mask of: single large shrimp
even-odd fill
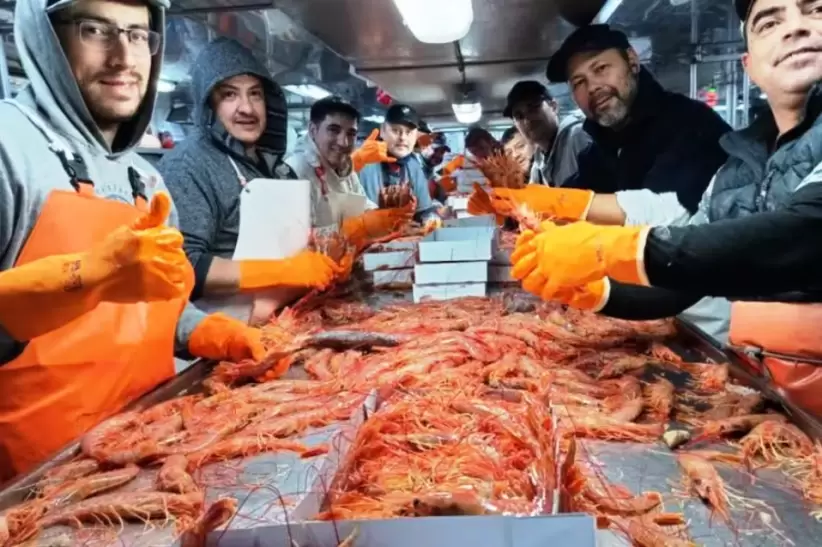
[[[730,523],[730,513],[728,497],[724,482],[715,468],[707,459],[695,454],[682,453],[677,458],[690,482],[691,487],[699,497],[710,505],[726,523]]]

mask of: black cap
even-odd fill
[[[512,111],[516,104],[522,101],[535,100],[554,100],[547,88],[542,84],[537,81],[530,80],[517,82],[508,93],[506,105],[503,111],[504,117],[512,118]]]
[[[424,120],[420,119],[420,123],[419,128],[420,131],[427,134],[431,134],[432,132],[431,128],[428,125]]]
[[[626,35],[619,31],[611,29],[609,25],[603,24],[597,24],[580,27],[572,33],[563,43],[558,50],[551,58],[546,71],[546,75],[549,81],[553,83],[567,82],[568,62],[573,55],[585,52],[599,52],[611,49],[617,49],[626,50],[632,47]]]
[[[310,120],[315,123],[321,123],[328,115],[335,114],[344,114],[349,116],[358,121],[360,120],[361,116],[359,112],[354,106],[337,96],[331,96],[315,101],[312,105],[310,111]]]
[[[388,109],[385,115],[385,123],[409,125],[416,129],[421,128],[422,124],[422,121],[416,111],[411,106],[403,104],[395,104]]]

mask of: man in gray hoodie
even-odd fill
[[[234,261],[233,257],[239,236],[240,218],[240,194],[246,183],[254,179],[295,179],[294,171],[285,163],[287,124],[286,100],[283,91],[249,49],[232,39],[218,38],[206,46],[193,65],[192,78],[196,131],[162,158],[158,166],[180,208],[180,222],[185,241],[184,248],[195,270],[195,286],[191,298],[201,309],[230,311],[233,316],[246,320],[250,317],[254,294],[269,293],[274,289],[283,289],[287,292],[302,288],[325,288],[333,278],[336,266],[328,257],[308,250],[288,259]]]
[[[147,129],[155,102],[163,49],[166,0],[19,0],[16,4],[14,30],[17,50],[30,83],[13,100],[0,103],[0,360],[0,482],[34,467],[90,428],[175,374],[174,353],[226,360],[263,357],[259,332],[224,316],[207,316],[186,303],[194,277],[182,251],[182,236],[174,227],[178,218],[157,172],[133,151]]]

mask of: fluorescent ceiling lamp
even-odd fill
[[[456,118],[459,123],[470,125],[471,124],[476,123],[481,119],[483,111],[481,103],[477,102],[472,103],[455,103],[451,105]]]
[[[420,41],[425,43],[440,44],[458,41],[466,36],[470,29],[473,19],[473,13],[472,0],[393,0],[406,25],[414,36]]]
[[[595,18],[593,22],[600,24],[605,23],[612,17],[615,12],[622,4],[624,0],[607,0]]]
[[[284,89],[290,92],[310,99],[319,100],[330,96],[332,94],[323,88],[312,84],[308,84],[306,85],[288,85],[284,86]]]
[[[367,116],[362,119],[366,121],[379,124],[383,123],[385,119],[384,116],[378,115],[370,115],[372,116]]]
[[[168,80],[160,79],[157,83],[157,89],[158,93],[169,93],[173,91],[176,87],[176,83]]]

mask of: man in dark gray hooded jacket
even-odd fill
[[[256,179],[295,179],[294,171],[284,162],[287,140],[287,107],[283,91],[273,80],[265,67],[249,49],[232,39],[219,38],[207,45],[194,63],[192,85],[195,104],[195,132],[165,156],[158,165],[179,208],[180,226],[185,239],[184,248],[194,268],[196,279],[192,299],[198,307],[207,311],[223,311],[243,320],[249,319],[254,295],[280,288],[325,288],[333,277],[335,266],[326,256],[306,251],[286,260],[250,261],[232,261],[239,234],[240,220],[240,192],[247,182]]]

